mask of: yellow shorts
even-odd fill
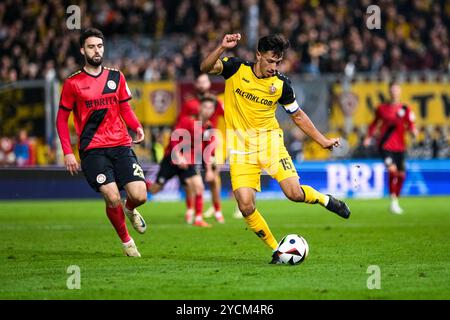
[[[233,191],[243,187],[253,188],[259,192],[261,189],[260,177],[262,170],[266,171],[270,176],[279,182],[287,178],[294,177],[298,178],[298,174],[290,156],[285,147],[282,136],[281,135],[275,150],[265,151],[267,152],[261,151],[255,154],[245,155],[233,153],[230,154],[230,172],[232,187]]]

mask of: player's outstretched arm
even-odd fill
[[[221,73],[223,67],[221,61],[219,61],[221,55],[225,50],[233,48],[236,46],[241,37],[240,32],[235,34],[226,34],[223,39],[220,45],[205,58],[203,60],[200,67],[201,72],[208,73],[217,74]]]
[[[299,109],[293,114],[292,113],[292,118],[295,124],[306,134],[316,142],[326,149],[330,149],[330,150],[334,147],[340,146],[339,138],[333,138],[329,139],[319,132],[310,119],[303,110]]]

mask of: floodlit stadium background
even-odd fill
[[[322,148],[303,135],[280,109],[277,117],[285,131],[286,145],[301,174],[301,178],[321,190],[348,197],[383,197],[387,191],[384,168],[377,156],[376,147],[362,148],[362,140],[377,104],[387,97],[387,80],[394,78],[402,81],[403,99],[415,112],[420,135],[417,141],[409,141],[408,175],[404,188],[404,195],[441,195],[450,193],[450,149],[449,145],[450,115],[449,56],[450,5],[448,1],[280,1],[187,1],[78,1],[74,10],[69,1],[8,1],[0,2],[0,191],[0,199],[95,197],[81,176],[72,179],[62,168],[62,155],[54,124],[62,81],[73,72],[79,69],[82,62],[78,42],[79,31],[67,29],[79,19],[80,27],[96,26],[106,35],[105,65],[120,69],[126,76],[134,97],[131,103],[146,132],[146,141],[135,149],[149,176],[155,173],[164,147],[170,138],[170,131],[181,105],[192,93],[192,82],[198,71],[201,57],[217,45],[224,33],[241,32],[244,38],[231,54],[252,60],[258,36],[279,31],[289,38],[291,46],[280,69],[292,80],[299,102],[319,129],[331,136],[342,136],[342,147],[331,152]],[[262,197],[277,198],[281,196],[279,187],[264,175]],[[162,199],[180,199],[178,182],[175,178],[158,197]],[[379,5],[381,16],[381,28],[369,28],[371,14],[366,11],[370,5]],[[229,177],[226,164],[223,168],[223,195],[228,197],[230,190]],[[224,83],[220,77],[212,77],[214,93],[221,95]],[[76,137],[73,132],[73,149],[76,150]],[[21,143],[19,135],[29,135]]]

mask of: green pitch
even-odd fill
[[[310,254],[304,263],[298,266],[269,265],[271,252],[246,226],[245,221],[231,218],[234,207],[233,201],[225,201],[223,210],[227,219],[225,225],[215,225],[210,229],[194,228],[183,223],[184,203],[148,203],[140,210],[150,227],[144,236],[131,231],[143,257],[138,259],[124,257],[117,237],[105,215],[103,201],[0,201],[0,299],[426,299],[450,299],[450,220],[449,197],[405,198],[401,203],[406,213],[400,217],[387,213],[388,200],[349,200],[353,215],[347,222],[318,206],[292,203],[288,201],[258,201],[258,207],[278,239],[289,233],[298,233],[306,238],[310,247]],[[81,289],[67,289],[66,281],[72,274],[66,271],[71,264],[80,267]],[[379,267],[381,289],[368,290],[367,283],[377,283],[370,279],[373,264]]]

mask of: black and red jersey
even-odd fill
[[[215,144],[214,136],[210,137],[212,133],[209,131],[213,128],[210,121],[202,122],[196,117],[190,116],[183,116],[178,121],[174,127],[171,135],[171,139],[165,151],[166,156],[171,154],[174,150],[174,149],[182,154],[188,164],[200,164],[204,161],[209,162],[214,154]],[[211,144],[214,143],[212,146],[205,151],[206,146]],[[206,138],[205,134],[208,135]]]
[[[179,115],[177,121],[181,119],[182,117],[187,116],[196,116],[199,114],[200,110],[200,97],[196,97],[187,101],[182,105],[180,114]],[[220,117],[225,115],[224,114],[224,108],[222,103],[218,100],[217,99],[215,111],[214,113],[209,120],[210,121],[213,128],[217,128],[218,122]]]
[[[84,151],[95,148],[104,148],[120,146],[130,146],[132,141],[127,129],[126,123],[135,131],[140,125],[130,107],[128,102],[132,97],[124,76],[119,70],[102,67],[101,72],[95,76],[88,73],[83,69],[73,74],[65,80],[62,90],[60,102],[60,110],[70,111],[74,111],[74,122],[77,135],[79,139],[79,150]],[[60,136],[63,147],[64,154],[72,153],[70,146],[63,141],[62,137],[65,133],[61,134],[60,126],[58,132]],[[131,122],[129,118],[134,118]]]
[[[377,136],[377,140],[379,147],[385,150],[396,152],[403,152],[406,150],[405,133],[408,131],[412,132],[416,129],[414,124],[415,118],[414,114],[407,105],[399,103],[395,104],[389,103],[383,103],[377,107],[374,121],[369,125],[368,132],[368,136],[373,136],[378,126],[379,126],[379,131]]]

